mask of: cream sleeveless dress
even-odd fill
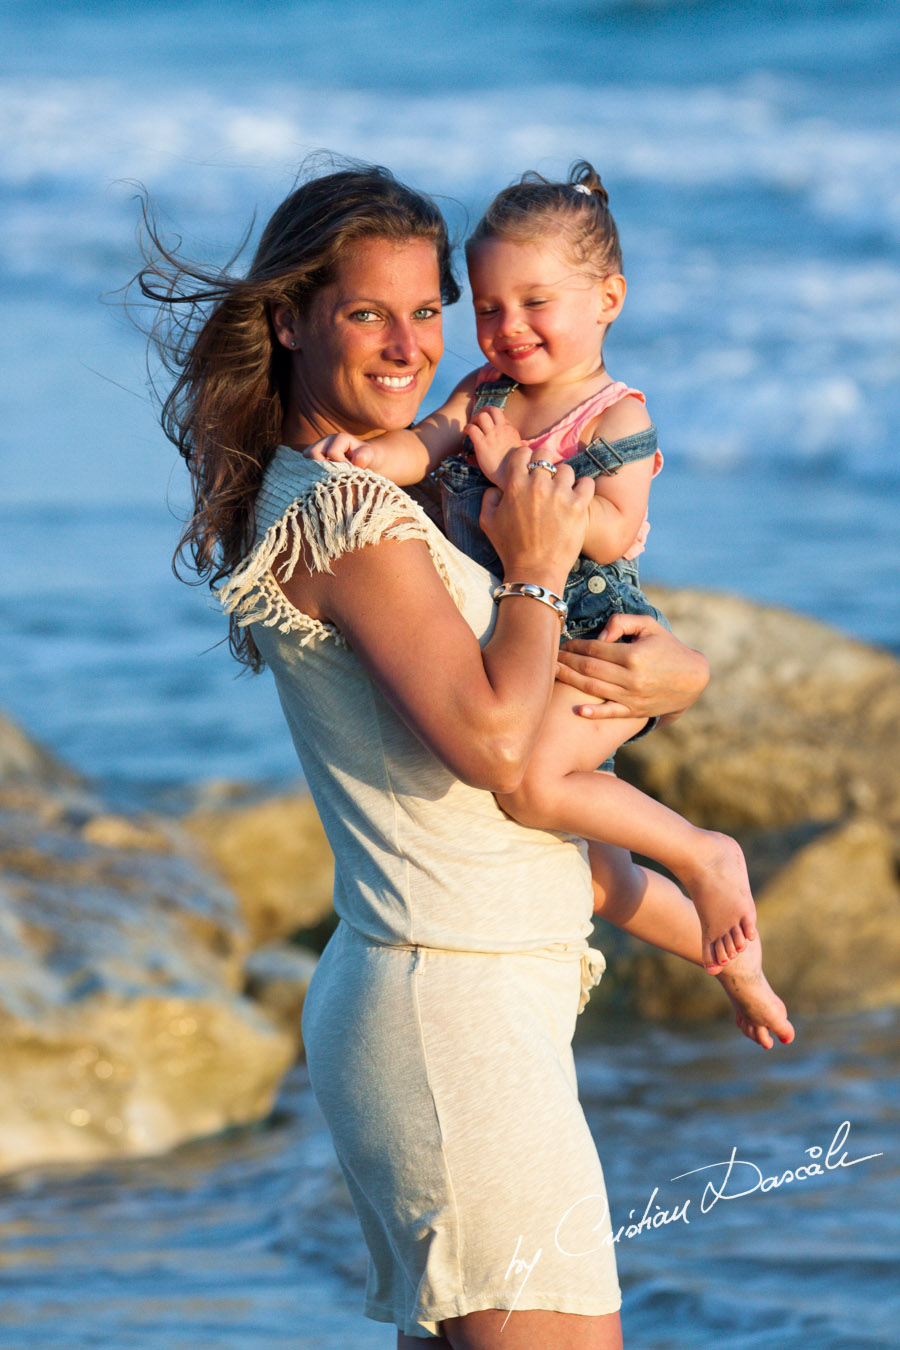
[[[315,463],[282,446],[267,471],[257,499],[257,545],[219,594],[247,625],[272,672],[302,766],[335,855],[335,906],[340,922],[317,967],[304,1007],[303,1033],[312,1087],[327,1121],[370,1253],[366,1314],[424,1339],[437,1335],[442,1319],[488,1308],[550,1309],[585,1315],[609,1314],[620,1305],[602,1171],[577,1096],[571,1042],[576,1016],[604,967],[601,953],[589,949],[591,888],[584,844],[567,836],[526,829],[503,814],[490,794],[457,781],[402,722],[334,627],[306,617],[288,602],[271,571],[273,560],[302,535],[315,569],[327,569],[338,555],[390,538],[423,540],[457,607],[482,643],[494,621],[491,575],[451,546],[411,498],[381,476],[344,465]],[[295,546],[282,576],[290,577],[300,550]],[[385,625],[391,622],[390,597],[381,597]]]

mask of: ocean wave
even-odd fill
[[[666,189],[763,191],[803,199],[809,208],[833,220],[865,218],[896,235],[900,223],[900,144],[890,117],[848,118],[813,85],[791,77],[757,74],[726,83],[693,86],[551,85],[530,89],[524,109],[519,92],[380,93],[263,83],[235,94],[218,93],[204,85],[170,87],[156,79],[151,87],[99,79],[11,79],[0,89],[0,185],[11,195],[91,193],[108,181],[137,178],[190,207],[247,205],[248,186],[276,194],[306,153],[322,146],[389,165],[433,190],[462,194],[470,201],[528,166],[561,171],[572,157],[585,153],[614,181]]]
[[[623,225],[630,288],[628,304],[609,341],[613,366],[648,390],[670,454],[687,460],[736,464],[786,455],[798,463],[842,464],[841,448],[851,443],[861,452],[839,470],[852,476],[877,471],[896,481],[891,431],[896,422],[892,391],[900,374],[900,142],[876,106],[867,118],[842,116],[839,104],[826,113],[820,84],[770,73],[687,87],[547,86],[530,89],[524,110],[520,91],[422,93],[262,83],[225,93],[199,84],[34,77],[8,80],[0,93],[0,216],[5,242],[0,284],[18,294],[42,285],[88,299],[118,286],[136,269],[134,180],[143,180],[191,254],[225,257],[257,206],[260,220],[289,188],[302,157],[321,145],[390,165],[403,177],[450,198],[451,217],[474,216],[492,190],[528,165],[559,173],[575,154],[586,154],[602,167]],[[467,321],[456,314],[448,327],[461,358],[446,363],[456,380],[476,353]]]

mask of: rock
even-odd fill
[[[758,892],[757,905],[766,971],[771,984],[785,998],[791,1014],[844,1012],[883,1006],[900,1006],[900,896],[892,832],[880,822],[857,817],[823,833],[805,846]],[[636,944],[632,955],[636,1009],[643,1015],[661,1019],[696,1018],[730,1014],[730,1008],[716,982],[699,969]]]
[[[13,784],[36,783],[48,783],[60,786],[76,786],[80,780],[73,772],[27,736],[18,725],[0,713],[0,788]]]
[[[655,589],[651,592],[681,639],[705,652],[711,665],[711,686],[687,716],[622,750],[616,761],[622,775],[700,825],[726,830],[779,827],[802,821],[836,821],[858,812],[882,819],[900,841],[900,663],[887,653],[864,645],[810,619],[729,596]]]
[[[108,821],[79,829],[47,812],[0,810],[0,863],[5,880],[0,895],[0,1070],[4,1091],[0,1106],[0,1172],[38,1163],[160,1152],[184,1140],[265,1116],[296,1051],[296,1039],[277,1027],[242,991],[249,937],[232,896],[185,855],[138,846],[152,841],[145,827],[111,831]]]
[[[275,1023],[290,1034],[299,1051],[302,1045],[301,1020],[303,1004],[318,958],[315,952],[295,944],[281,943],[260,948],[250,954],[245,967],[245,992],[261,1006]]]
[[[285,938],[300,929],[312,928],[332,913],[333,857],[310,797],[297,795],[274,798],[248,806],[193,811],[181,824],[236,895],[255,947]]]
[[[88,842],[105,848],[170,853],[176,848],[175,831],[161,822],[148,818],[135,819],[111,814],[97,814],[89,819],[81,828],[81,836]]]

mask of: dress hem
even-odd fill
[[[622,1304],[621,1294],[610,1306],[600,1299],[590,1300],[528,1293],[523,1301],[512,1300],[516,1306],[511,1310],[509,1294],[497,1299],[486,1294],[483,1300],[463,1299],[431,1310],[432,1317],[423,1316],[412,1322],[399,1321],[396,1314],[385,1305],[367,1301],[364,1311],[366,1318],[380,1322],[394,1324],[402,1334],[426,1340],[441,1334],[437,1328],[447,1318],[464,1316],[474,1312],[490,1310],[509,1311],[552,1311],[566,1314],[593,1317],[607,1316],[620,1311]]]

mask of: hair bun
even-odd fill
[[[573,164],[569,172],[568,185],[581,193],[588,194],[595,198],[606,208],[609,204],[609,198],[607,190],[603,185],[600,176],[589,161],[581,160]]]

